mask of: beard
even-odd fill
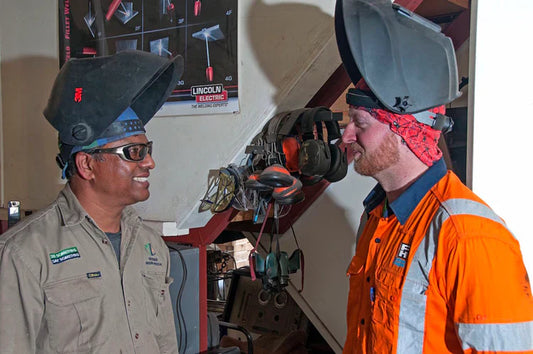
[[[379,146],[373,151],[360,150],[361,154],[359,158],[354,163],[354,170],[361,175],[366,176],[373,176],[398,162],[400,157],[398,142],[394,134],[390,131]]]

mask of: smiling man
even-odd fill
[[[167,60],[145,52],[127,51],[111,56],[87,59],[72,59],[64,65],[57,77],[44,115],[59,133],[59,153],[56,159],[68,182],[54,203],[17,224],[0,238],[0,346],[2,353],[89,353],[177,353],[177,342],[169,293],[170,278],[168,249],[159,234],[145,225],[130,205],[146,200],[150,196],[148,178],[155,165],[152,155],[152,142],[146,138],[144,126],[163,104],[183,72],[182,57]]]

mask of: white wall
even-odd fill
[[[201,226],[211,217],[209,212],[197,215],[197,204],[206,191],[208,170],[227,166],[231,162],[240,163],[246,145],[262,127],[265,121],[280,111],[303,107],[340,64],[340,60],[335,43],[332,12],[335,1],[239,1],[239,17],[238,30],[240,115],[198,116],[154,119],[147,126],[150,137],[156,142],[155,153],[158,165],[151,178],[152,197],[138,207],[146,219],[168,221],[177,220],[180,229]]]
[[[533,52],[529,38],[533,32],[533,22],[530,17],[533,12],[533,2],[526,0],[501,1],[497,0],[472,1],[473,13],[477,19],[477,26],[472,26],[470,82],[470,117],[472,130],[473,148],[471,156],[472,166],[472,188],[481,197],[503,218],[520,243],[525,263],[529,274],[533,274],[533,230],[530,223],[531,213],[530,205],[533,198],[533,190],[531,186],[531,164],[533,160],[531,153],[531,131],[530,126],[533,108],[533,98],[531,86],[533,79],[533,71],[531,60]]]
[[[2,136],[2,171],[3,190],[1,203],[5,206],[10,199],[21,200],[23,209],[40,208],[52,201],[60,187],[57,182],[59,174],[54,160],[57,149],[57,139],[53,129],[42,116],[42,110],[46,104],[49,91],[58,68],[57,21],[57,0],[34,1],[26,0],[17,1],[1,0],[0,10],[1,96]]]

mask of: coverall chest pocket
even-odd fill
[[[398,314],[400,297],[400,288],[403,278],[403,274],[386,269],[381,269],[376,273],[375,282],[373,316],[373,320],[379,323],[395,322]]]
[[[52,283],[44,288],[45,298],[45,317],[48,327],[51,347],[58,352],[77,352],[89,350],[103,343],[111,331],[107,328],[101,316],[102,310],[101,278],[89,279],[85,276]]]
[[[378,322],[384,322],[397,323],[399,328],[404,328],[410,332],[411,336],[418,335],[423,332],[425,315],[427,285],[419,281],[406,271],[401,272],[389,270],[382,270],[377,277],[376,286],[376,302],[374,308],[374,320]]]
[[[353,256],[351,262],[348,267],[347,274],[350,278],[350,288],[358,288],[363,278],[364,274],[365,259],[361,257],[357,256]]]
[[[160,334],[161,330],[160,326],[161,318],[168,314],[163,313],[166,311],[172,311],[172,309],[165,308],[165,301],[164,303],[165,296],[170,296],[169,291],[169,287],[172,282],[172,278],[166,277],[165,273],[153,272],[141,272],[144,287],[145,299],[145,305],[147,320],[156,336]]]

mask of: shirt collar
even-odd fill
[[[443,159],[441,159],[436,162],[425,172],[404,192],[393,202],[389,204],[389,207],[396,216],[399,222],[403,225],[407,220],[418,204],[426,194],[447,172],[447,168]],[[377,184],[365,199],[363,204],[367,213],[377,207],[384,199],[386,194],[380,184]]]
[[[80,223],[85,219],[88,218],[92,220],[88,214],[81,205],[72,190],[69,183],[67,183],[59,195],[56,201],[61,215],[64,226],[73,226]],[[131,223],[135,220],[142,220],[133,206],[126,206],[122,212],[122,220]]]

